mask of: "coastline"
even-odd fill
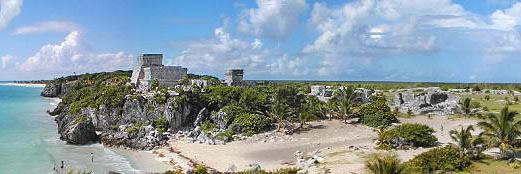
[[[7,83],[0,83],[0,86],[14,86],[25,87],[29,87],[42,88],[46,86],[46,84],[40,83],[21,83],[9,82]]]
[[[162,160],[155,154],[150,151],[129,150],[129,149],[114,147],[105,147],[102,143],[98,143],[91,145],[87,145],[89,146],[101,148],[107,150],[105,151],[110,151],[114,154],[123,158],[130,163],[130,167],[138,171],[137,173],[161,173],[170,170],[174,168],[174,166],[169,164],[163,160]],[[0,85],[8,86],[31,87],[40,87],[39,85],[45,86],[45,84],[29,84],[9,83],[4,83]],[[49,104],[55,107],[63,100],[57,97],[51,98],[45,97],[50,100]],[[57,139],[57,141],[63,141],[58,139]],[[74,146],[77,147],[82,147],[80,146]]]

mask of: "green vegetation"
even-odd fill
[[[405,172],[405,165],[402,164],[400,160],[396,155],[392,154],[372,154],[366,162],[366,167],[370,170],[372,174],[404,174]]]
[[[272,120],[268,117],[263,115],[255,114],[241,114],[233,121],[232,126],[232,128],[235,132],[240,133],[244,133],[248,135],[251,135],[259,133],[264,131],[270,128],[271,126]]]
[[[155,120],[154,119],[153,127],[154,127],[161,133],[166,132],[168,129],[168,122],[166,116],[163,116],[159,118]]]
[[[73,89],[68,89],[67,95],[64,96],[61,105],[69,105],[70,107],[68,113],[77,113],[83,108],[89,107],[96,108],[103,104],[108,107],[121,108],[124,103],[124,97],[131,92],[132,86],[126,84],[130,81],[130,73],[127,71],[118,71],[110,73],[105,73],[86,74],[73,77],[78,80],[75,84]],[[61,79],[54,80],[59,82],[70,78],[61,78]]]
[[[394,127],[388,130],[383,129],[379,134],[379,138],[380,142],[379,147],[383,149],[395,148],[399,148],[420,147],[425,147],[432,146],[438,139],[433,135],[434,130],[426,125],[406,123],[401,125]],[[400,146],[396,147],[398,145],[396,144],[392,142],[402,141],[398,144]]]
[[[396,113],[391,111],[390,107],[386,104],[386,102],[385,98],[381,97],[380,99],[375,99],[372,103],[364,105],[359,109],[358,114],[360,117],[359,122],[368,126],[373,127],[385,127],[389,126],[393,123],[397,122],[398,120],[396,117]]]
[[[203,166],[205,165],[197,164],[194,169],[193,173],[196,174],[209,174],[208,171],[207,167]]]
[[[469,167],[471,163],[469,158],[465,156],[460,156],[457,148],[450,146],[446,146],[444,147],[440,147],[431,149],[428,151],[420,154],[416,156],[412,159],[405,163],[409,170],[413,173],[433,173],[436,171],[460,171],[465,170]]]
[[[72,124],[76,124],[81,123],[88,121],[88,117],[84,115],[78,115],[80,116],[76,116],[72,122]]]
[[[499,114],[491,114],[486,117],[486,121],[480,122],[478,124],[479,127],[484,130],[483,136],[487,138],[490,144],[495,147],[499,147],[501,154],[503,158],[507,158],[506,153],[513,148],[514,143],[518,141],[521,134],[521,120],[514,120],[517,113],[512,111],[509,111],[509,107],[504,107]]]
[[[209,120],[205,120],[207,121],[202,122],[200,126],[202,131],[207,133],[212,132],[216,127],[217,129],[217,125],[216,124],[209,121]]]
[[[486,148],[484,140],[481,134],[477,136],[473,136],[472,133],[474,130],[473,126],[468,126],[465,128],[461,127],[461,130],[457,131],[458,130],[453,130],[449,131],[450,136],[452,140],[456,142],[457,143],[453,145],[459,149],[459,155],[462,156],[468,156],[473,159],[479,159],[481,158],[481,154],[485,149]]]

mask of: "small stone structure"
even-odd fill
[[[134,68],[133,73],[131,78],[131,82],[140,88],[145,89],[154,81],[157,79],[159,86],[175,86],[179,80],[183,79],[187,74],[187,68],[183,68],[182,66],[165,66],[162,64],[163,54],[143,54],[138,57],[138,62]]]
[[[244,73],[243,69],[230,69],[226,71],[225,76],[226,76],[224,82],[226,85],[231,86],[239,86],[243,85],[243,77]]]
[[[405,113],[410,112],[417,115],[420,114],[447,115],[461,113],[461,107],[459,104],[460,97],[453,95],[449,92],[440,90],[441,89],[433,87],[431,88],[415,88],[409,89],[399,90],[394,99],[395,105],[393,106],[398,107],[400,112]]]

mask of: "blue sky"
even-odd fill
[[[467,82],[521,82],[521,25],[521,2],[510,0],[296,0],[259,0],[255,1],[227,0],[209,0],[195,1],[187,0],[165,1],[96,0],[86,1],[54,0],[43,1],[0,0],[0,80],[14,80],[47,79],[77,73],[130,69],[133,65],[137,55],[144,53],[164,53],[164,64],[187,66],[190,73],[217,75],[221,78],[226,68],[245,68],[245,79],[347,80]]]

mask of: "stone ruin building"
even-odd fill
[[[138,57],[137,63],[134,68],[131,79],[131,83],[142,89],[146,89],[153,81],[157,80],[159,86],[163,86],[170,87],[177,85],[180,80],[184,78],[187,74],[187,68],[183,68],[182,66],[166,66],[162,64],[163,56],[162,54],[143,54]]]
[[[240,86],[244,84],[243,79],[244,72],[243,69],[228,69],[225,74],[225,78],[224,83],[229,86]]]
[[[327,101],[333,97],[334,91],[345,87],[336,87],[320,85],[314,85],[310,87],[311,93],[308,95],[317,96],[319,100],[323,101]],[[363,103],[367,103],[371,102],[370,97],[372,94],[373,96],[373,91],[369,89],[359,88],[355,89],[354,90],[354,96],[353,100]]]
[[[431,87],[429,88],[418,88],[406,89],[398,90],[395,96],[394,103],[394,107],[398,108],[399,112],[406,113],[410,112],[416,115],[421,114],[444,115],[448,115],[452,114],[461,113],[461,107],[459,104],[460,97],[453,95],[450,92],[444,91],[437,87]]]

